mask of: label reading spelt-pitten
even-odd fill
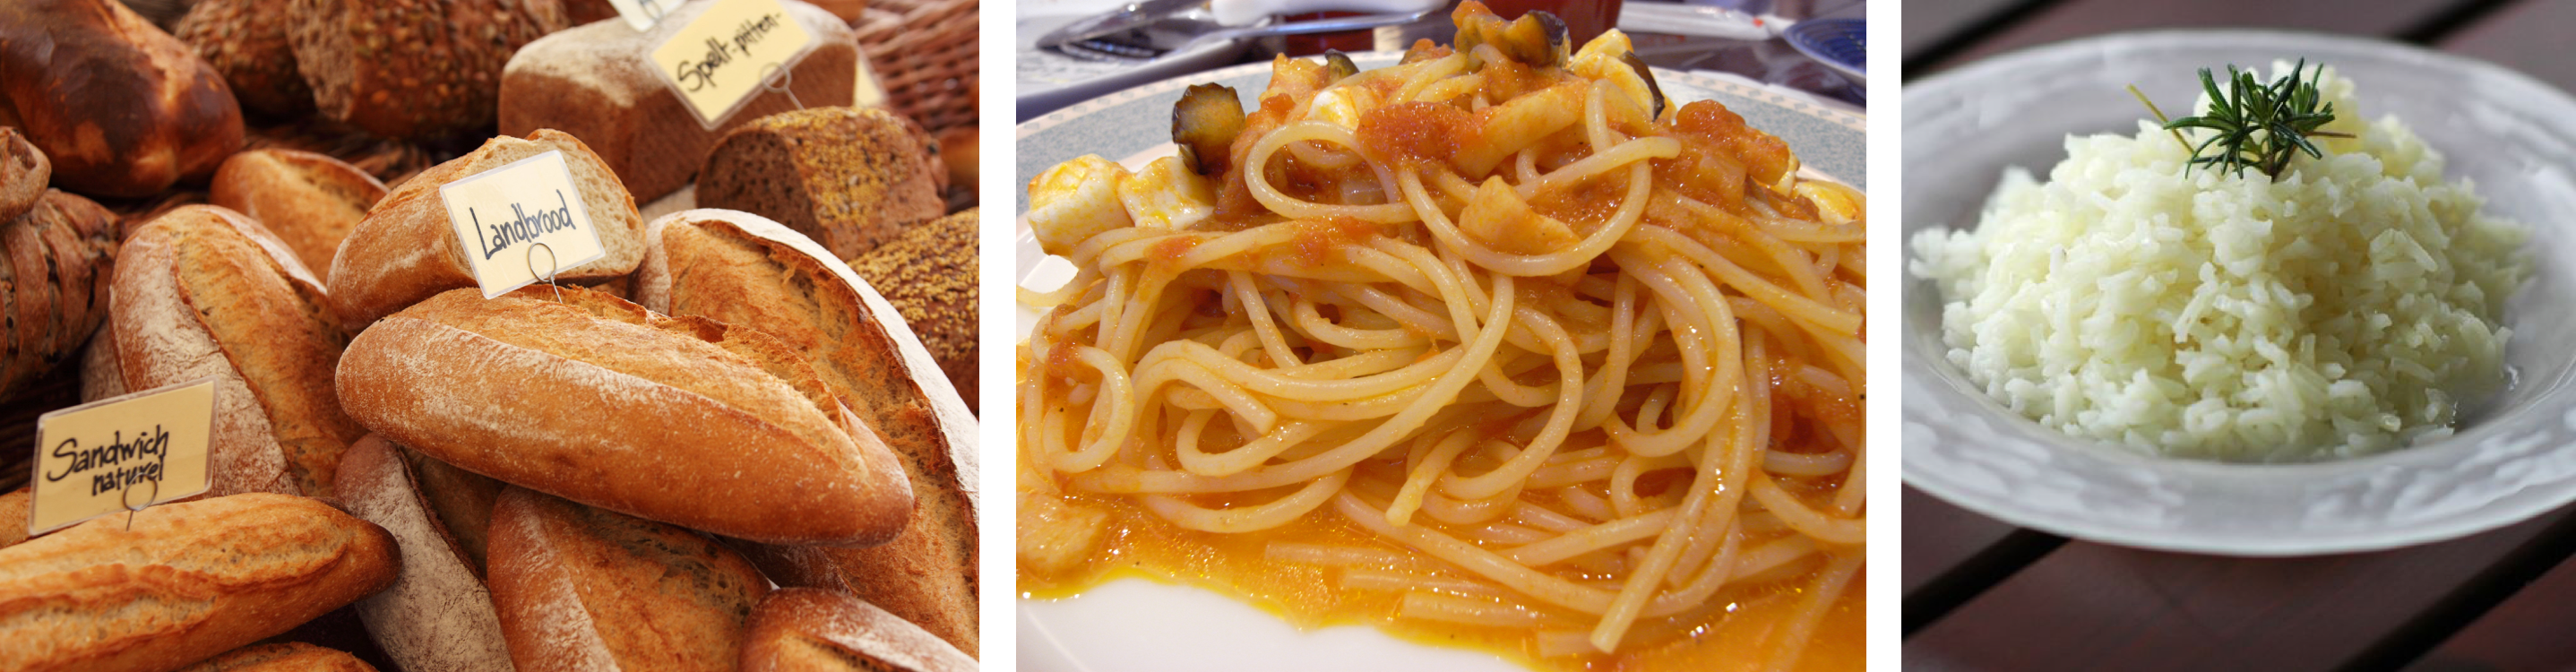
[[[216,386],[214,378],[203,379],[130,394],[43,414],[38,421],[38,438],[28,530],[31,535],[42,534],[94,518],[204,493],[210,486],[208,460]]]
[[[650,31],[661,19],[685,0],[608,0],[625,23],[639,32]]]
[[[792,68],[815,44],[814,36],[776,0],[710,0],[711,6],[649,54],[657,71],[707,128],[713,129],[763,89],[763,76],[779,77],[778,71]]]
[[[561,151],[555,149],[441,186],[441,194],[452,226],[485,298],[490,299],[605,256],[605,252]]]

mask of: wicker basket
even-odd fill
[[[889,105],[934,132],[977,123],[978,3],[974,0],[872,0],[863,17],[854,26],[857,37],[889,99]]]

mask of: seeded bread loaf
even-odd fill
[[[979,412],[977,246],[979,209],[969,209],[913,227],[897,238],[848,262],[852,268],[893,305],[927,348],[970,410]]]
[[[513,136],[548,127],[570,133],[594,149],[638,201],[650,202],[690,182],[721,133],[760,117],[805,106],[850,106],[860,53],[849,27],[821,9],[797,0],[781,0],[789,15],[817,40],[813,49],[791,69],[790,95],[760,91],[720,127],[708,130],[648,62],[649,49],[666,41],[714,4],[703,1],[678,6],[651,31],[638,33],[621,20],[596,22],[556,33],[529,44],[510,59],[500,82],[500,133]]]
[[[525,137],[493,137],[468,155],[433,167],[397,185],[349,232],[328,273],[330,286],[344,324],[355,333],[376,320],[448,289],[476,287],[462,244],[457,240],[438,189],[443,185],[547,151],[562,151],[585,209],[607,254],[603,258],[557,272],[560,283],[587,284],[611,281],[631,273],[642,256],[642,223],[633,201],[613,173],[581,140],[559,131],[539,130]]]
[[[338,370],[339,398],[360,422],[386,438],[467,470],[596,506],[720,534],[775,542],[862,545],[882,543],[903,529],[912,509],[912,491],[883,439],[817,382],[812,368],[769,334],[700,318],[667,318],[613,297],[575,287],[556,289],[538,285],[487,301],[471,288],[447,292],[379,322],[353,340]]]
[[[489,129],[494,122],[502,68],[519,47],[570,25],[558,0],[291,0],[296,23],[289,35],[299,70],[312,89],[319,114],[381,136],[402,139],[436,138]]]
[[[808,238],[747,212],[692,209],[656,220],[648,235],[648,254],[637,275],[639,296],[648,306],[669,314],[703,316],[774,333],[815,369],[824,385],[872,426],[880,428],[903,464],[917,502],[914,524],[892,542],[871,548],[824,548],[789,545],[753,546],[746,553],[782,584],[842,589],[883,607],[972,652],[977,647],[977,521],[973,493],[975,420],[901,317],[882,297]]]
[[[217,379],[215,429],[211,449],[212,497],[254,490],[329,497],[342,450],[365,433],[339,406],[331,378],[346,339],[330,317],[329,298],[307,270],[264,227],[230,210],[206,204],[177,207],[138,228],[124,245],[113,284],[107,337],[123,390],[141,391],[211,376]]]
[[[945,641],[884,610],[845,593],[813,588],[786,588],[770,593],[752,613],[741,668],[742,672],[971,672],[979,668],[976,660]]]
[[[225,161],[213,177],[211,203],[247,214],[281,238],[307,268],[327,271],[342,241],[386,191],[383,184],[367,172],[325,155],[289,149],[259,149],[240,152]]]
[[[375,668],[346,652],[299,642],[247,646],[188,667],[181,672],[375,672]]]
[[[153,195],[182,179],[201,179],[244,143],[240,108],[222,77],[186,45],[114,0],[12,0],[0,3],[0,91],[30,139],[51,160],[54,186],[93,196],[138,197]]]
[[[14,395],[69,359],[108,316],[107,296],[118,247],[114,239],[116,216],[90,200],[58,190],[45,190],[29,209],[10,220],[0,221],[0,317],[0,354],[0,397]]]
[[[298,71],[287,33],[297,17],[291,13],[290,0],[199,0],[173,28],[174,37],[191,46],[226,82],[244,110],[279,118],[299,116],[313,111],[313,93]]]
[[[821,243],[835,259],[850,259],[898,235],[907,226],[945,214],[941,191],[945,170],[929,152],[926,131],[905,118],[883,109],[838,107],[801,110],[762,118],[728,132],[707,154],[696,192],[699,207],[745,211],[777,221]]]
[[[480,574],[424,492],[401,448],[370,434],[348,449],[336,484],[352,514],[385,528],[396,540],[402,560],[400,574],[389,588],[358,601],[357,610],[373,640],[406,672],[462,672],[509,669],[510,660],[494,605]]]
[[[505,490],[495,507],[492,534],[491,590],[517,670],[524,672],[563,670],[620,670],[625,672],[729,670],[739,663],[746,620],[769,586],[766,580],[737,554],[689,530],[581,505],[523,488]]]
[[[153,506],[131,516],[104,516],[0,551],[0,643],[0,670],[172,670],[283,632],[390,584],[399,568],[393,539],[382,529],[314,499],[267,493],[246,494]]]

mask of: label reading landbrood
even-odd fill
[[[208,460],[216,387],[214,378],[203,379],[130,394],[43,414],[38,421],[38,438],[28,530],[31,535],[42,534],[97,517],[200,494],[210,487]]]
[[[493,298],[560,272],[605,257],[605,250],[587,213],[560,149],[529,157],[441,186],[441,195],[453,228],[486,299]]]
[[[814,36],[776,0],[710,0],[711,6],[649,53],[655,68],[706,127],[713,129],[762,89],[762,75],[793,67],[814,44]]]

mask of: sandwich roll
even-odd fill
[[[494,506],[490,586],[518,672],[617,670],[624,672],[730,670],[740,661],[746,619],[769,588],[766,580],[743,559],[708,538],[678,527],[631,517],[519,488],[509,488]]]
[[[811,367],[771,335],[702,318],[667,318],[615,297],[575,287],[555,288],[537,285],[488,301],[472,288],[449,291],[388,317],[354,339],[337,372],[339,398],[361,424],[389,439],[478,474],[599,507],[724,535],[780,543],[866,545],[882,543],[905,528],[913,503],[912,490],[884,439],[819,384]]]
[[[371,637],[404,671],[415,672],[506,670],[511,666],[497,614],[480,572],[430,504],[400,448],[373,434],[350,446],[338,476],[338,488],[352,513],[384,528],[395,538],[402,558],[402,569],[391,587],[357,602],[357,611]]]

